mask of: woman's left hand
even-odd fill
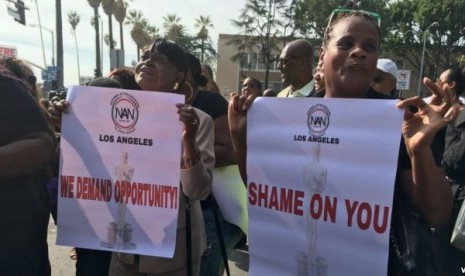
[[[185,139],[192,139],[195,141],[196,134],[199,126],[199,119],[197,114],[192,106],[185,104],[177,104],[178,111],[177,112],[179,115],[179,120],[184,123],[183,137],[183,141]]]
[[[397,104],[397,107],[405,109],[405,112],[403,124],[403,134],[407,149],[410,156],[415,152],[429,147],[431,144],[437,131],[456,119],[459,112],[459,108],[457,104],[453,105],[448,88],[444,90],[438,85],[428,78],[424,78],[424,85],[429,88],[433,95],[429,104],[426,103],[422,98],[417,96],[401,101]],[[411,111],[412,107],[417,110],[415,112]]]

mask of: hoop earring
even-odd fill
[[[186,84],[190,91],[191,92],[189,97],[184,101],[187,103],[188,103],[192,100],[194,96],[194,92],[193,88],[189,82],[187,81],[186,80],[184,84]]]
[[[173,87],[173,90],[177,92],[179,89],[179,84],[177,81]]]

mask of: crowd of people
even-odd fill
[[[213,176],[215,171],[227,166],[238,166],[242,183],[247,183],[247,111],[257,97],[309,97],[375,99],[392,99],[396,97],[397,67],[393,61],[379,58],[381,41],[378,21],[368,13],[361,11],[345,11],[330,15],[316,66],[313,71],[314,47],[307,40],[299,39],[290,42],[282,49],[277,67],[286,86],[280,93],[263,87],[261,81],[251,76],[245,77],[241,91],[232,94],[229,102],[220,94],[211,68],[173,42],[163,39],[157,39],[145,49],[135,69],[114,69],[106,77],[93,80],[87,85],[182,94],[186,101],[176,106],[183,128],[181,166],[172,170],[180,170],[182,192],[180,196],[175,251],[172,259],[76,248],[76,275],[222,275],[227,266],[227,257],[246,233],[237,225],[224,219],[212,191]],[[465,71],[455,68],[448,68],[434,81],[425,77],[423,84],[433,93],[428,102],[419,97],[400,100],[397,106],[405,111],[395,186],[391,232],[388,275],[456,275],[458,267],[465,267],[465,253],[451,246],[449,242],[452,229],[465,195],[465,109],[459,98],[465,90]],[[5,58],[0,63],[0,83],[4,97],[0,120],[3,130],[0,139],[0,205],[4,211],[0,216],[3,232],[0,238],[0,275],[51,275],[51,270],[48,256],[47,231],[50,212],[56,222],[59,139],[62,114],[70,107],[66,100],[51,102],[44,100],[37,89],[36,78],[28,66],[19,59]],[[186,241],[186,232],[190,233],[191,240]]]

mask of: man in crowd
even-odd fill
[[[312,69],[313,55],[313,49],[311,45],[307,40],[301,39],[297,39],[287,44],[282,51],[277,66],[280,71],[283,83],[290,85],[283,89],[278,95],[278,97],[307,97],[314,96],[314,86]]]
[[[398,70],[396,64],[392,60],[388,59],[378,59],[377,64],[377,68],[374,79],[373,78],[372,88],[378,92],[381,93],[392,96],[396,96],[396,87],[398,75]]]

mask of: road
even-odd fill
[[[70,248],[68,247],[55,245],[56,241],[57,229],[53,223],[53,219],[51,217],[50,220],[48,231],[49,256],[52,269],[52,276],[62,276],[75,275],[75,261],[71,260],[69,256],[70,252]],[[231,271],[231,275],[236,276],[244,276],[248,275],[248,252],[245,250],[235,250],[231,255],[229,259],[229,266]]]

